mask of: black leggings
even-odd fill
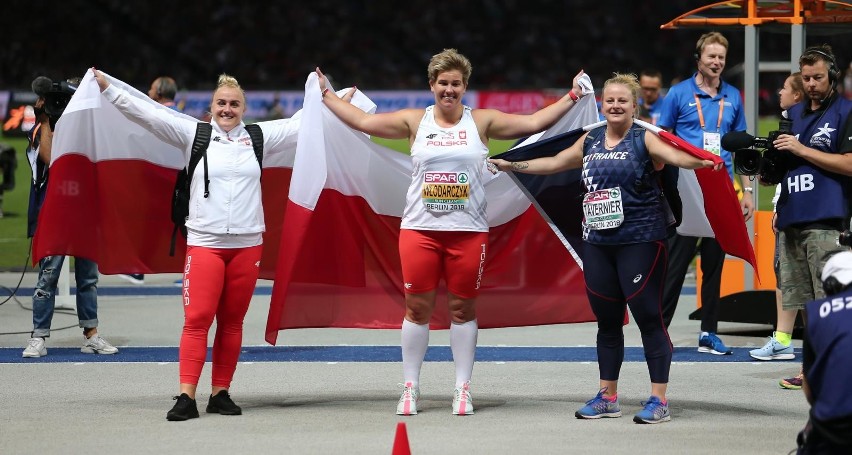
[[[626,309],[628,305],[641,333],[645,355],[652,383],[668,383],[673,348],[662,318],[661,304],[666,274],[667,252],[665,241],[621,245],[603,245],[585,244],[583,257],[586,288],[591,307],[598,321],[597,350],[600,379],[613,381],[618,379],[624,356],[624,340],[623,329]]]

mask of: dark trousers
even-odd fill
[[[652,383],[668,383],[673,350],[670,338],[663,325],[660,310],[667,263],[665,241],[650,242],[624,245],[597,245],[588,243],[584,245],[584,278],[591,307],[597,319],[598,330],[596,343],[600,376],[602,380],[618,380],[624,357],[624,337],[623,330],[626,308],[628,307],[641,334],[645,357]]]
[[[669,254],[668,270],[662,304],[662,312],[664,324],[668,328],[674,315],[688,268],[695,255],[700,252],[702,277],[701,295],[702,311],[701,332],[717,332],[722,270],[725,258],[725,254],[718,242],[713,238],[686,237],[676,234],[668,239]]]

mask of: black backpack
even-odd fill
[[[174,225],[169,252],[170,256],[174,256],[177,232],[181,233],[183,237],[187,237],[186,221],[189,215],[190,186],[195,169],[202,159],[204,163],[204,198],[209,197],[209,184],[206,152],[212,135],[212,124],[199,121],[191,150],[189,165],[178,172],[173,192],[171,206],[171,218]],[[263,134],[261,129],[257,124],[245,125],[246,130],[249,134],[258,164],[262,170],[263,152]]]

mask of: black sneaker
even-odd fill
[[[167,421],[183,421],[194,418],[198,418],[199,414],[197,409],[196,400],[190,398],[185,392],[180,395],[172,398],[177,401],[171,410],[167,412]]]
[[[217,413],[223,415],[242,415],[241,408],[234,403],[231,399],[228,390],[222,390],[215,395],[211,395],[206,410],[207,413]]]

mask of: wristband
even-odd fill
[[[324,97],[329,90],[329,89],[327,86],[326,88],[322,90],[321,95],[321,97]]]
[[[573,87],[568,93],[569,97],[576,103],[579,99],[579,96],[574,93]]]

